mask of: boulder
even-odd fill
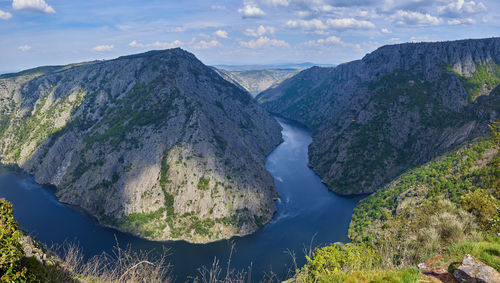
[[[477,282],[496,283],[500,283],[500,273],[493,268],[485,264],[471,256],[472,255],[467,254],[464,258],[460,267],[457,268],[453,273],[454,277],[460,282],[476,283]]]

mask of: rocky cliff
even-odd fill
[[[499,118],[500,106],[498,93],[489,94],[500,82],[500,38],[429,43],[411,43],[381,47],[361,60],[343,64],[333,68],[311,68],[260,94],[257,99],[267,110],[303,123],[313,129],[313,141],[309,150],[310,164],[332,190],[342,194],[366,193],[374,191],[411,167],[421,164],[474,138],[488,134],[487,124]]]
[[[222,69],[215,69],[219,74],[227,80],[239,86],[250,93],[254,97],[258,95],[261,92],[267,89],[276,85],[282,81],[295,75],[300,70],[294,69],[268,69],[256,70],[234,71],[229,71]]]
[[[108,61],[100,61],[64,66],[39,68],[0,77],[0,152],[3,163],[16,164],[35,176],[36,182],[55,185],[61,201],[84,208],[103,223],[151,239],[182,239],[193,242],[204,242],[252,233],[270,220],[275,210],[273,198],[277,196],[272,178],[265,168],[265,157],[281,141],[280,126],[245,92],[226,81],[199,61],[191,54],[180,49],[171,49],[123,57]]]

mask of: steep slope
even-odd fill
[[[251,233],[270,220],[275,210],[273,199],[276,195],[272,178],[265,168],[265,157],[281,140],[279,124],[257,105],[249,95],[223,79],[189,53],[178,48],[123,57],[116,59],[21,73],[0,77],[0,151],[3,163],[17,164],[32,174],[38,183],[55,185],[61,201],[82,207],[104,223],[152,239],[183,239],[194,242],[203,242]]]
[[[254,97],[261,92],[277,84],[285,79],[290,78],[300,70],[292,69],[267,69],[257,70],[235,71],[229,71],[222,69],[215,69],[219,74],[227,80],[241,87],[247,91]]]
[[[337,193],[346,194],[373,192],[406,170],[429,160],[465,142],[488,133],[487,123],[499,118],[500,105],[498,93],[487,96],[491,90],[500,83],[500,38],[430,43],[412,43],[382,47],[360,60],[344,64],[334,68],[311,68],[260,94],[257,98],[267,110],[303,123],[313,129],[313,142],[309,150],[310,164],[328,186]]]
[[[347,244],[335,243],[329,246],[318,249],[307,258],[308,262],[290,282],[454,282],[454,271],[466,255],[470,254],[484,263],[500,271],[500,193],[500,123],[492,123],[491,128],[493,136],[474,140],[417,168],[408,171],[383,188],[361,201],[355,208],[349,230],[349,236],[353,241]],[[481,276],[490,275],[492,279],[495,273],[485,268]]]

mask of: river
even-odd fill
[[[286,251],[294,251],[297,256],[297,263],[302,266],[305,262],[304,247],[314,246],[323,246],[333,242],[347,242],[347,232],[353,209],[362,197],[342,197],[330,192],[317,175],[308,166],[307,149],[312,140],[309,130],[290,121],[277,118],[283,129],[284,142],[275,149],[267,158],[266,167],[273,176],[280,198],[277,202],[277,212],[271,222],[252,235],[232,238],[235,245],[231,266],[237,269],[247,269],[252,264],[252,278],[258,280],[272,271],[283,279],[293,266],[291,257]],[[197,269],[203,266],[210,266],[216,256],[222,264],[226,262],[230,251],[230,241],[223,241],[207,244],[192,244],[184,242],[155,242],[145,240],[99,225],[96,220],[76,208],[60,203],[55,196],[53,188],[36,184],[31,176],[23,173],[4,170],[0,173],[0,198],[5,198],[14,204],[14,217],[22,227],[39,240],[49,246],[67,241],[78,243],[87,258],[103,252],[111,253],[117,239],[121,247],[129,246],[134,250],[154,251],[158,252],[168,248],[168,260],[173,266],[173,275],[177,278],[177,282],[184,282],[188,277],[199,275]]]

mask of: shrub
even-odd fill
[[[303,280],[308,282],[311,281],[315,282],[319,281],[321,282],[330,276],[340,276],[356,270],[368,270],[377,265],[381,260],[374,250],[363,244],[344,244],[336,243],[332,245],[319,249],[314,252],[312,257],[306,257],[308,263],[303,269]]]
[[[488,225],[492,221],[494,216],[498,215],[498,201],[484,189],[477,189],[477,190],[470,192],[465,195],[461,197],[461,205],[468,211],[472,213],[477,216],[480,223],[484,225]]]
[[[24,254],[21,244],[19,242],[20,233],[19,232],[17,223],[14,221],[12,204],[11,204],[4,199],[0,199],[0,280],[4,282],[16,282],[26,280],[27,268],[22,266],[21,262]]]
[[[201,190],[208,190],[210,189],[209,185],[210,179],[205,177],[206,176],[201,176],[197,185],[197,188]]]

